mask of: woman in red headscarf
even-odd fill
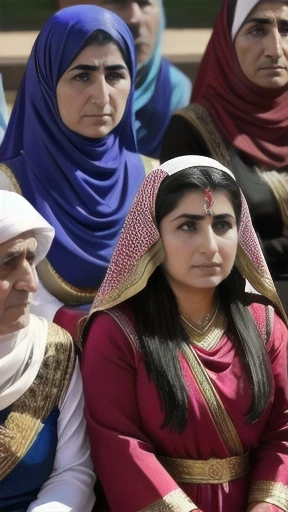
[[[288,116],[288,2],[281,1],[237,0],[224,0],[211,38],[201,64],[193,91],[192,104],[174,115],[165,136],[161,160],[166,161],[177,156],[194,153],[212,157],[221,162],[232,170],[247,200],[254,227],[261,242],[264,254],[276,286],[288,310]]]
[[[95,471],[103,486],[112,512],[190,512],[198,509],[205,512],[288,512],[288,417],[287,328],[271,305],[281,313],[281,306],[251,223],[246,201],[230,171],[213,159],[196,156],[183,156],[170,161],[151,172],[142,185],[128,215],[105,278],[96,296],[84,332],[83,377],[87,425]],[[249,280],[259,294],[245,293],[245,278]]]

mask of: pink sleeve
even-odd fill
[[[267,345],[267,349],[271,363],[275,386],[275,392],[272,406],[269,418],[263,433],[259,446],[255,449],[253,459],[253,468],[251,485],[250,502],[259,502],[263,501],[276,506],[272,510],[282,510],[288,512],[288,353],[287,349],[288,337],[288,329],[275,313],[273,332]]]
[[[136,392],[137,365],[135,351],[118,324],[107,313],[100,313],[93,322],[89,331],[84,351],[83,370],[83,378],[86,407],[86,419],[95,471],[102,484],[112,512],[122,510],[129,512],[154,509],[156,504],[163,505],[167,502],[167,510],[179,510],[179,504],[182,512],[189,512],[197,508],[177,485],[155,457],[153,447],[142,430],[138,410]]]

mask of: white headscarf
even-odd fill
[[[38,372],[44,357],[46,347],[48,323],[44,318],[40,318],[30,315],[29,323],[27,327],[9,335],[0,336],[0,410],[7,408],[23,395],[32,384]],[[25,198],[13,192],[0,190],[0,244],[5,242],[28,231],[32,231],[37,243],[37,248],[35,254],[35,264],[39,263],[47,254],[54,236],[54,230],[28,202]]]
[[[231,33],[232,39],[233,41],[238,32],[248,15],[254,8],[259,2],[261,0],[237,0],[237,2],[235,10],[234,19]]]
[[[186,168],[193,167],[197,167],[199,166],[215,168],[222,171],[226,173],[235,180],[233,173],[220,163],[212,158],[202,156],[194,155],[186,155],[174,158],[158,166],[165,171],[170,175],[180,171]]]
[[[48,252],[54,237],[54,229],[35,209],[24,197],[16,193],[4,190],[0,190],[0,244],[5,242],[27,231],[33,230],[33,234],[37,242],[37,248],[35,254],[35,262],[36,266],[45,257]]]

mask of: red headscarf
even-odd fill
[[[193,90],[192,101],[201,105],[207,110],[222,136],[234,147],[252,157],[253,161],[271,168],[281,168],[288,165],[288,87],[267,89],[256,85],[246,78],[239,65],[231,35],[232,21],[228,11],[230,0],[224,0],[223,4],[215,25],[214,30],[201,63]]]

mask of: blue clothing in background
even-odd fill
[[[74,133],[65,126],[60,117],[56,99],[56,87],[60,78],[79,52],[91,34],[97,29],[105,30],[118,42],[124,54],[133,84],[136,70],[134,43],[129,29],[119,17],[110,11],[91,5],[79,5],[61,10],[52,16],[40,32],[32,50],[0,152],[0,160],[12,169],[24,196],[55,229],[56,235],[47,259],[62,280],[75,287],[93,289],[98,287],[103,279],[126,216],[144,177],[144,167],[136,149],[135,123],[133,109],[133,86],[129,94],[124,115],[118,126],[103,139],[91,139]]]
[[[2,141],[3,140],[7,124],[7,108],[4,91],[2,79],[2,75],[0,73],[0,145]]]
[[[24,456],[15,467],[1,482],[0,503],[0,508],[1,512],[25,512],[31,503],[36,500],[39,492],[41,488],[49,478],[53,468],[57,445],[57,422],[59,415],[59,411],[58,406],[54,408],[45,421],[41,430],[36,438]],[[4,424],[11,409],[0,410],[0,426]],[[17,494],[14,492],[17,488]]]
[[[159,27],[157,41],[152,55],[148,62],[138,68],[136,79],[136,86],[134,106],[136,118],[136,128],[138,149],[141,154],[155,158],[159,158],[161,149],[162,140],[168,126],[172,113],[177,110],[185,106],[190,103],[192,84],[188,77],[166,59],[162,55],[162,46],[165,23],[165,15],[162,0],[158,0],[161,10]],[[137,82],[141,84],[138,88]]]

